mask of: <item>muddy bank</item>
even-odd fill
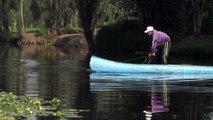
[[[41,35],[38,33],[26,33],[24,35],[16,37],[18,38],[16,39],[20,39],[16,42],[21,45],[27,45],[38,44],[36,45],[45,44],[59,46],[77,47],[88,47],[87,42],[83,34],[82,33],[72,34],[71,34],[54,35],[54,34]]]
[[[67,35],[62,35],[57,37],[55,40],[54,45],[57,46],[63,46],[78,47],[87,47],[88,45],[86,39],[83,34],[65,34]]]

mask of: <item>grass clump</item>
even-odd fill
[[[37,33],[41,35],[43,35],[47,34],[47,30],[40,28],[25,28],[25,32],[28,33]]]

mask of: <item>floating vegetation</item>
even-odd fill
[[[0,116],[1,120],[8,120],[27,119],[33,116],[55,116],[56,118],[73,119],[81,119],[85,116],[82,116],[82,113],[86,113],[91,111],[90,110],[76,109],[63,109],[63,111],[61,111],[60,112],[59,107],[61,104],[61,100],[55,98],[50,101],[48,101],[41,99],[24,96],[17,96],[12,93],[0,92]]]
[[[63,115],[63,112],[59,111],[58,110],[58,106],[59,106],[61,102],[59,99],[55,98],[54,99],[50,101],[46,101],[41,99],[33,98],[25,96],[17,96],[12,93],[1,92],[0,95],[0,116],[1,120],[10,120],[21,119],[25,119],[29,117],[34,115],[45,116],[50,115],[54,116],[59,117]]]

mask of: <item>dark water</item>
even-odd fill
[[[116,75],[109,77],[105,77],[108,75],[101,75],[97,78],[94,74],[87,73],[87,49],[58,49],[53,47],[37,46],[24,46],[20,48],[5,46],[0,46],[0,90],[3,91],[13,92],[18,95],[25,95],[33,97],[37,97],[49,100],[56,97],[62,100],[61,110],[65,111],[66,116],[61,120],[213,120],[213,78],[178,79],[163,79],[157,80],[154,78],[150,79],[143,78],[121,78]],[[50,116],[44,117],[35,116],[28,119],[37,120],[53,120],[58,119]]]

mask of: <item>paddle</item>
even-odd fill
[[[153,57],[150,56],[146,57],[146,58],[143,63],[144,64],[148,64],[155,58]]]
[[[145,58],[146,57],[148,56],[142,56],[140,57],[139,57],[127,60],[123,61],[124,62],[130,62],[134,61]]]
[[[138,54],[143,55],[143,56],[131,59],[123,61],[124,62],[130,62],[138,60],[145,58],[144,62],[142,63],[145,64],[149,64],[154,58],[155,57],[147,56],[147,52],[139,51],[135,52],[135,54]]]
[[[150,64],[150,63],[154,58],[155,57],[147,56],[143,56],[139,57],[127,60],[123,61],[124,62],[130,62],[134,61],[145,58],[144,62],[142,63],[145,64]]]

